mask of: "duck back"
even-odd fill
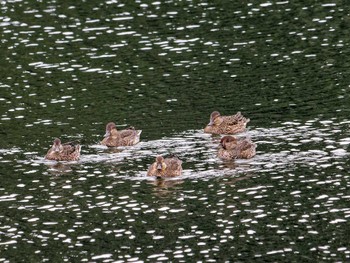
[[[167,158],[166,157],[165,162],[167,166],[167,176],[173,177],[178,176],[180,176],[182,173],[182,161],[180,160],[176,157],[171,157],[173,158]]]

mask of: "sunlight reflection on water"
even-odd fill
[[[19,1],[1,1],[0,27],[3,56],[0,103],[0,131],[2,136],[0,154],[0,206],[0,261],[73,261],[133,262],[154,261],[262,261],[347,261],[350,256],[346,224],[350,214],[347,204],[349,200],[348,151],[350,140],[348,128],[348,51],[347,12],[340,0],[331,3],[267,2],[233,3],[180,1],[150,2],[89,1],[65,3],[54,1]],[[257,155],[251,160],[220,161],[216,155],[220,137],[205,134],[199,129],[207,120],[209,111],[222,109],[227,112],[238,110],[246,112],[252,120],[247,133],[257,145]],[[145,129],[139,144],[133,147],[110,149],[98,145],[101,128],[109,118]],[[54,136],[82,141],[82,156],[78,162],[50,162],[43,158]],[[176,154],[183,162],[183,176],[159,180],[145,176],[147,169],[158,154]]]
[[[127,170],[122,171],[124,178],[139,179],[145,178],[147,168],[154,160],[155,156],[174,154],[183,160],[184,171],[181,178],[213,177],[243,172],[261,172],[292,171],[297,164],[309,167],[310,169],[325,168],[333,165],[336,160],[340,161],[348,155],[347,150],[343,147],[348,145],[349,138],[333,138],[342,131],[333,128],[334,122],[331,130],[326,121],[320,122],[321,128],[311,126],[316,121],[310,121],[303,125],[298,122],[292,122],[284,123],[285,127],[267,129],[263,128],[250,129],[247,133],[236,135],[240,136],[249,136],[258,145],[257,154],[252,160],[237,160],[229,162],[223,162],[216,157],[220,137],[204,134],[202,130],[192,130],[179,133],[172,137],[166,137],[157,140],[143,141],[132,147],[109,148],[99,145],[83,145],[81,159],[77,162],[64,162],[57,164],[55,162],[43,160],[41,156],[32,160],[33,164],[44,163],[54,170],[71,171],[68,166],[74,166],[78,169],[87,165],[95,163],[100,164],[94,167],[96,173],[103,163],[113,166],[128,166]],[[22,151],[15,148],[6,152],[5,148],[0,151],[3,155],[15,154]],[[33,154],[29,152],[25,152],[29,157]],[[66,163],[67,169],[63,169]],[[18,161],[27,163],[27,161]]]

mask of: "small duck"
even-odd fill
[[[75,161],[79,160],[80,156],[81,146],[75,142],[69,142],[62,144],[60,139],[59,138],[55,138],[53,145],[46,154],[45,159],[49,160],[62,161]]]
[[[242,112],[238,112],[234,115],[228,116],[221,116],[221,114],[217,111],[215,111],[211,113],[210,117],[210,121],[208,125],[204,128],[204,132],[206,133],[219,134],[234,134],[242,132],[246,131],[246,127],[247,123],[251,120],[249,118],[245,118],[241,113]]]
[[[256,152],[256,144],[252,142],[249,138],[245,138],[237,139],[235,137],[231,136],[225,136],[221,139],[219,147],[218,156],[218,157],[225,160],[230,160],[239,158],[242,159],[249,159],[255,156]]]
[[[130,127],[127,129],[118,131],[116,127],[115,123],[111,122],[106,125],[106,132],[104,136],[105,137],[101,142],[101,144],[110,147],[127,146],[131,146],[137,144],[140,140],[140,135],[142,131],[143,130],[137,130],[136,131],[134,127]]]
[[[182,172],[182,161],[175,156],[174,157],[164,158],[161,156],[157,156],[155,162],[151,165],[150,166],[147,173],[147,176],[166,177],[171,177],[180,176]]]

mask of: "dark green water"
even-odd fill
[[[0,262],[197,262],[346,262],[350,260],[350,215],[349,142],[350,33],[348,5],[342,1],[273,1],[269,2],[211,1],[19,1],[0,2],[1,53],[0,77]],[[257,155],[253,160],[224,163],[215,157],[218,138],[202,133],[213,109],[229,115],[240,111],[251,120],[247,134],[258,144]],[[104,133],[105,124],[113,120],[121,127],[132,126],[143,130],[140,144],[114,152],[98,145]],[[146,170],[156,155],[175,153],[183,162],[184,174],[180,178],[158,181],[146,177]],[[57,164],[42,159],[55,137],[66,140],[81,140],[82,156],[78,163]]]

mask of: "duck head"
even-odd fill
[[[209,121],[208,126],[220,125],[222,121],[222,119],[220,113],[217,111],[215,111],[211,113],[210,118],[210,123]]]
[[[156,159],[156,168],[158,172],[163,173],[165,170],[167,166],[166,165],[163,157],[161,156],[157,156]]]
[[[52,148],[54,152],[61,152],[63,148],[62,143],[61,145],[61,140],[59,138],[55,138]]]
[[[112,130],[116,129],[116,127],[115,123],[111,122],[109,122],[106,126],[106,132],[104,136],[104,137],[108,137],[112,135],[111,134]]]
[[[226,150],[230,150],[234,148],[237,144],[237,139],[235,137],[231,136],[225,136],[223,137],[222,137],[220,141],[220,145]]]

